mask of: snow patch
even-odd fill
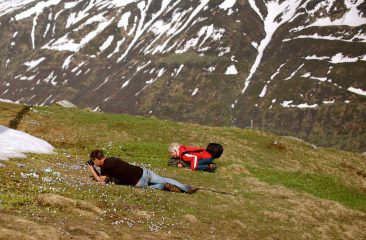
[[[348,26],[353,27],[361,26],[366,24],[366,18],[362,17],[362,12],[357,8],[365,1],[345,0],[344,3],[348,9],[348,10],[344,15],[339,18],[332,21],[329,17],[322,18],[318,19],[313,23],[307,26],[308,27],[318,26],[322,27],[327,26],[340,26],[344,25]]]
[[[116,47],[113,52],[108,55],[107,57],[108,59],[110,58],[116,53],[120,51],[120,48],[123,43],[125,40],[125,38],[121,39],[123,40],[117,41]]]
[[[299,108],[317,108],[318,106],[318,104],[314,104],[310,105],[307,103],[302,103],[297,105],[295,104],[291,104],[294,102],[291,100],[287,101],[283,101],[282,103],[279,104],[286,108],[294,107]]]
[[[324,57],[319,57],[315,55],[311,55],[313,56],[307,56],[303,59],[310,60],[321,60],[330,59],[330,57],[322,56]]]
[[[191,95],[193,96],[196,95],[199,89],[197,88],[195,88]]]
[[[109,20],[105,19],[102,15],[104,14],[100,14],[90,18],[77,29],[76,31],[80,30],[85,26],[91,24],[95,22],[99,22],[98,26],[97,27],[94,31],[88,33],[79,43],[75,43],[73,39],[69,39],[68,37],[70,33],[70,32],[65,34],[64,36],[53,42],[52,41],[43,46],[42,49],[48,49],[62,51],[70,51],[77,52],[96,37],[98,35],[113,22],[114,18],[112,18]]]
[[[347,90],[351,92],[355,93],[359,95],[366,96],[366,91],[359,88],[349,87]]]
[[[127,12],[122,15],[120,20],[117,25],[118,28],[124,28],[127,32],[129,22],[128,21],[131,15],[131,12]]]
[[[174,72],[170,75],[175,78],[176,77],[177,77],[179,73],[180,73],[184,66],[184,64],[181,64],[178,69],[174,68]]]
[[[345,56],[341,53],[339,53],[337,54],[331,58],[330,62],[335,64],[340,63],[345,63],[356,62],[358,61],[358,57],[353,57],[353,58]]]
[[[128,81],[125,81],[121,87],[122,90],[124,88],[129,84],[130,80],[126,80]]]
[[[37,66],[47,58],[44,57],[42,57],[36,60],[30,61],[24,63],[22,64],[28,67],[27,71],[28,71],[36,67]]]
[[[64,60],[63,66],[62,64],[62,69],[64,70],[69,68],[69,65],[73,57],[73,54],[69,56]]]
[[[10,158],[25,158],[24,153],[28,152],[35,153],[52,154],[54,149],[52,145],[43,140],[30,135],[26,133],[8,128],[4,126],[0,125],[0,160],[7,160]]]
[[[327,101],[329,100],[325,100],[321,102],[324,104],[334,104],[335,100]]]
[[[112,44],[114,37],[113,35],[110,35],[106,40],[99,48],[100,51],[102,52],[106,49]]]
[[[214,70],[217,69],[213,66],[209,66],[211,67],[206,68],[208,69],[204,68],[203,70],[210,72],[216,71]]]
[[[261,98],[265,96],[267,89],[267,85],[265,85],[263,89],[262,90],[262,91],[259,96],[260,98],[261,96]]]
[[[219,8],[225,10],[225,11],[231,8],[235,5],[236,1],[237,0],[224,0],[224,2],[222,2],[219,6]]]
[[[230,65],[227,69],[225,73],[225,75],[234,75],[238,74],[238,72],[235,66],[236,65],[231,64],[233,65]]]
[[[292,1],[273,1],[263,2],[267,9],[267,15],[264,20],[264,29],[266,34],[264,40],[263,38],[258,47],[258,54],[251,68],[248,76],[244,82],[244,86],[242,90],[242,94],[244,94],[246,90],[249,86],[251,79],[256,71],[260,64],[265,50],[268,45],[271,41],[273,35],[280,26],[290,20],[293,20],[298,8],[303,1],[294,0]],[[254,0],[250,0],[249,2],[252,8],[256,11],[259,16],[261,15],[256,5]],[[282,18],[278,18],[279,15]]]

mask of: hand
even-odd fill
[[[179,163],[177,166],[179,167],[177,168],[183,168],[183,165]]]

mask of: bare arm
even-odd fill
[[[92,165],[88,165],[88,167],[93,176],[96,180],[96,181],[101,183],[105,183],[107,178],[106,176],[99,176]]]

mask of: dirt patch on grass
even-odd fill
[[[43,206],[47,206],[65,209],[73,212],[80,216],[88,216],[93,217],[95,214],[99,215],[103,215],[103,211],[98,207],[88,202],[79,200],[76,200],[68,198],[55,194],[43,194],[38,197],[38,201],[39,205]]]
[[[73,239],[90,239],[103,240],[107,240],[111,239],[109,235],[102,231],[96,230],[91,229],[93,228],[85,228],[77,226],[70,226],[66,228],[66,230],[67,232],[73,235]]]
[[[0,214],[0,239],[18,240],[20,239],[25,240],[46,239],[51,240],[55,239],[56,240],[60,239],[61,232],[54,227],[40,224],[34,222],[21,217],[11,215],[7,214]]]
[[[222,170],[224,173],[228,173],[241,174],[251,175],[250,171],[243,166],[238,164],[232,164],[226,167],[223,167]]]

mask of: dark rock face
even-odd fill
[[[171,0],[85,1],[65,1],[59,0],[41,1],[1,1],[0,6],[0,72],[0,98],[35,105],[48,105],[67,98],[76,105],[109,112],[152,115],[176,120],[209,124],[248,127],[252,121],[257,128],[298,136],[319,145],[334,146],[349,150],[365,151],[366,107],[366,20],[365,3],[361,1],[328,0],[324,1],[306,0],[271,1],[209,0],[175,1]]]

